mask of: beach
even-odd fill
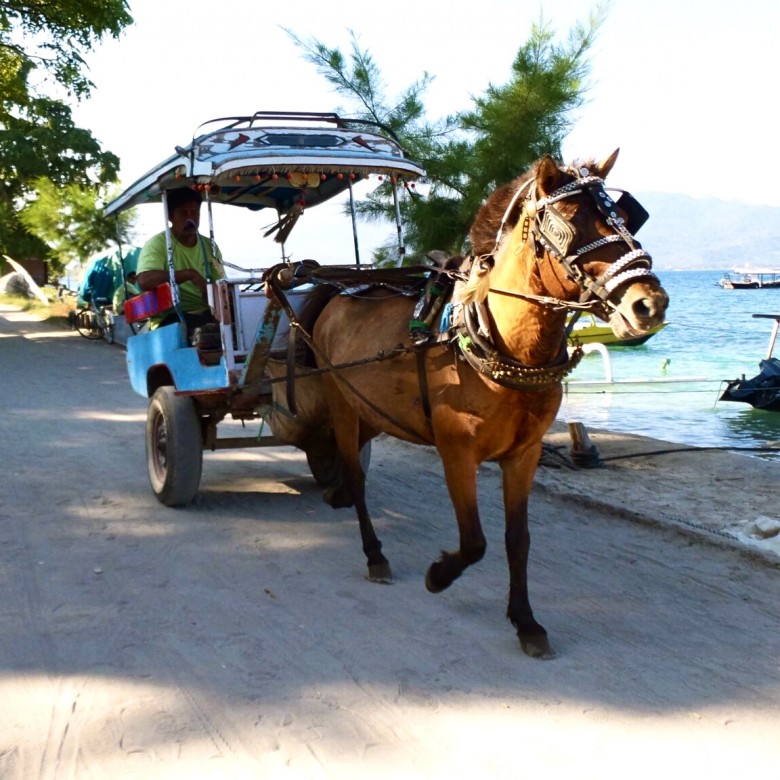
[[[499,468],[492,462],[479,467],[480,509],[489,549],[484,559],[441,595],[426,593],[424,571],[441,549],[455,546],[457,533],[436,452],[381,437],[374,443],[367,496],[396,580],[390,587],[368,583],[353,512],[326,507],[299,451],[287,447],[207,453],[200,494],[186,509],[166,509],[155,500],[147,483],[143,436],[146,402],[129,388],[123,350],[5,309],[0,312],[0,463],[0,695],[7,704],[0,713],[0,775],[4,778],[360,778],[515,778],[546,771],[552,777],[615,778],[772,776],[779,763],[780,692],[778,582],[780,557],[778,464],[722,450],[699,449],[632,434],[585,428],[602,465],[584,469],[563,420],[549,431],[531,499],[530,592],[536,616],[546,627],[558,657],[548,662],[525,657],[504,615],[507,583]]]
[[[723,544],[761,557],[771,564],[780,562],[780,487],[778,483],[778,462],[720,449],[699,448],[631,434],[590,429],[587,435],[603,465],[586,468],[572,468],[572,440],[567,425],[556,423],[545,439],[549,451],[560,457],[544,457],[535,482],[539,488],[576,503],[580,501],[631,520],[677,528],[681,533],[695,535],[717,544]]]

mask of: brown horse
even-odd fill
[[[528,500],[542,448],[542,438],[555,418],[562,398],[562,379],[580,357],[567,353],[565,325],[568,309],[580,307],[598,312],[620,337],[641,335],[663,320],[669,298],[650,269],[651,260],[633,236],[638,213],[647,216],[627,192],[616,203],[604,188],[604,180],[614,164],[618,151],[605,160],[565,168],[546,155],[527,173],[493,193],[478,214],[470,234],[473,251],[468,279],[456,286],[452,321],[443,338],[416,349],[411,348],[409,330],[414,301],[381,288],[366,291],[359,297],[333,296],[318,316],[313,332],[314,353],[323,372],[323,385],[345,471],[345,481],[356,509],[370,580],[390,581],[391,571],[373,527],[365,501],[365,476],[359,459],[362,446],[381,432],[411,442],[437,447],[459,527],[459,550],[443,553],[427,570],[427,590],[439,593],[484,556],[486,545],[477,508],[477,469],[484,460],[497,460],[502,471],[505,512],[505,541],[510,580],[507,616],[516,629],[522,649],[533,658],[554,656],[545,630],[534,618],[528,597],[527,566],[529,553]],[[407,348],[383,362],[370,362],[371,356],[391,352],[400,346]]]

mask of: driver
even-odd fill
[[[223,278],[225,274],[220,251],[216,248],[216,256],[212,253],[211,242],[198,232],[202,198],[199,192],[187,186],[167,191],[168,212],[173,250],[174,279],[179,287],[181,308],[187,324],[188,336],[192,336],[195,329],[216,322],[208,303],[206,271],[207,263],[210,281]],[[137,284],[143,292],[170,281],[167,259],[166,237],[164,231],[150,238],[143,247],[137,264]],[[175,311],[169,311],[150,317],[150,327],[154,328],[177,322],[178,317]]]

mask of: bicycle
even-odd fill
[[[79,334],[89,340],[98,340],[103,338],[110,344],[114,344],[114,313],[110,306],[110,301],[106,298],[92,297],[88,303],[71,312],[69,317],[71,328],[78,330]]]

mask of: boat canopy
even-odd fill
[[[161,201],[162,191],[188,186],[202,191],[210,201],[244,207],[253,210],[272,208],[284,214],[297,204],[307,207],[319,204],[348,189],[356,182],[372,175],[389,178],[392,183],[405,186],[426,173],[421,167],[405,157],[400,145],[385,127],[362,120],[342,118],[335,114],[292,112],[257,112],[251,116],[225,117],[208,121],[199,127],[188,146],[175,147],[175,154],[148,172],[107,205],[104,213],[112,215],[144,203]],[[208,126],[216,124],[219,128],[198,133]]]
[[[736,267],[731,270],[731,273],[742,275],[756,276],[759,275],[780,275],[780,268],[776,267],[750,266],[743,266],[741,267]]]

